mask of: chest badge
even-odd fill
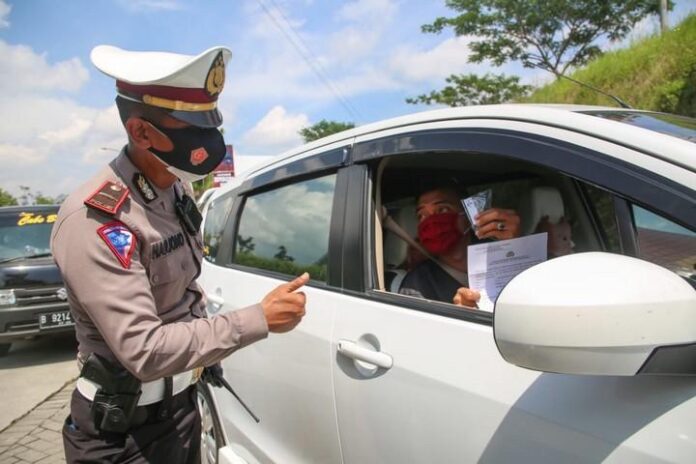
[[[97,230],[98,235],[102,238],[125,269],[130,269],[131,259],[136,247],[136,236],[123,224],[119,222],[111,222],[101,227]]]
[[[133,177],[133,183],[136,187],[139,192],[146,203],[149,203],[158,198],[157,194],[152,186],[144,175],[140,173],[135,173]]]

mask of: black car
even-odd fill
[[[73,322],[71,318],[67,300],[67,294],[59,271],[52,257],[50,249],[50,235],[59,207],[55,205],[41,205],[37,206],[16,206],[0,208],[0,356],[6,355],[15,340],[73,330]]]

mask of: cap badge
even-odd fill
[[[144,175],[140,173],[135,173],[133,179],[134,184],[146,203],[149,203],[159,197],[152,186]]]
[[[222,52],[219,52],[212,64],[210,69],[207,74],[205,88],[208,94],[212,97],[222,92],[225,80],[225,65]]]
[[[197,166],[203,163],[209,156],[205,148],[201,147],[191,151],[190,161],[193,166]]]

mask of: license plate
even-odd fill
[[[60,311],[48,313],[41,314],[39,317],[39,328],[43,330],[44,329],[49,329],[54,328],[74,325],[69,309],[64,311]]]

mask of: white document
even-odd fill
[[[493,312],[494,303],[505,285],[519,273],[547,259],[547,233],[541,233],[519,238],[468,246],[468,272],[469,288],[476,290],[481,293],[481,298],[478,304],[479,309]]]

